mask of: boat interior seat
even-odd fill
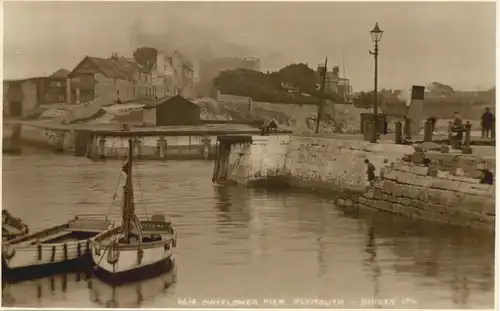
[[[149,236],[143,237],[143,242],[148,243],[146,242],[150,242],[161,241],[162,239],[163,238],[159,235],[153,235]]]
[[[157,241],[161,241],[162,239],[161,235],[155,234],[147,236],[143,236],[142,241],[144,243],[154,242]],[[130,243],[138,243],[139,238],[138,235],[134,234],[131,234],[129,238],[130,238]],[[123,239],[120,239],[120,243],[123,243]]]
[[[151,220],[151,221],[162,222],[166,222],[166,220],[165,215],[161,214],[154,214],[156,215],[152,215]]]

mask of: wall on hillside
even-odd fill
[[[97,98],[90,102],[78,105],[79,106],[70,107],[68,111],[65,114],[62,121],[63,124],[68,124],[73,123],[80,120],[84,120],[89,118],[97,114],[101,110],[103,106],[113,103],[111,100],[104,98]]]

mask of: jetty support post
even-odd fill
[[[156,150],[155,155],[159,158],[157,159],[162,159],[162,144],[161,137],[159,137],[156,142]]]
[[[465,138],[464,145],[462,149],[462,153],[465,154],[472,154],[471,141],[471,124],[468,120],[465,125]]]
[[[99,158],[103,159],[106,158],[106,145],[105,147],[106,138],[105,136],[101,136],[100,138],[99,136]]]
[[[212,180],[213,183],[216,183],[219,177],[220,163],[221,159],[220,158],[220,140],[221,139],[217,138],[216,143],[216,151],[214,164],[214,168]]]
[[[142,151],[141,144],[141,139],[138,137],[134,137],[133,140],[134,141],[135,153],[136,154],[138,159],[140,159],[142,155],[141,152]]]
[[[202,148],[203,158],[206,160],[208,160],[210,155],[210,144],[211,140],[207,137],[205,137],[202,139],[203,143],[203,150]]]
[[[397,121],[395,124],[395,144],[402,144],[403,142],[403,134],[402,123],[401,121]]]
[[[167,141],[164,136],[161,136],[160,139],[160,157],[164,160],[168,159],[167,158]]]

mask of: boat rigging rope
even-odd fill
[[[119,184],[122,174],[122,170],[120,170],[120,174],[119,172],[117,180],[116,183],[116,185],[113,197],[107,213],[106,216],[107,217],[109,217],[112,207],[117,195]],[[125,161],[124,161],[121,166],[125,165]]]
[[[144,197],[142,189],[142,186],[140,181],[141,179],[139,175],[139,170],[137,165],[135,161],[134,163],[136,170],[137,178],[139,186],[139,192],[141,197],[141,201],[145,202],[144,201]],[[144,212],[146,217],[147,220],[148,218],[147,208],[144,208]]]
[[[108,250],[113,243],[113,241],[110,241],[110,242],[104,251],[99,261],[96,265],[96,267],[98,267],[105,255]]]

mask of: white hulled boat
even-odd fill
[[[90,252],[90,243],[89,239],[106,230],[112,228],[113,224],[105,215],[79,215],[70,221],[64,224],[56,226],[4,242],[2,246],[2,257],[3,265],[11,272],[21,272],[25,269],[31,269],[48,270],[45,268],[55,268],[63,266],[81,258]]]
[[[95,265],[96,274],[113,282],[119,282],[149,276],[150,272],[159,273],[160,268],[171,262],[172,248],[176,246],[176,233],[170,222],[165,220],[164,215],[154,215],[148,220],[139,220],[135,213],[132,179],[133,141],[129,138],[129,149],[128,160],[122,169],[127,175],[126,182],[123,188],[122,225],[104,232],[91,239],[92,249],[92,258]]]

